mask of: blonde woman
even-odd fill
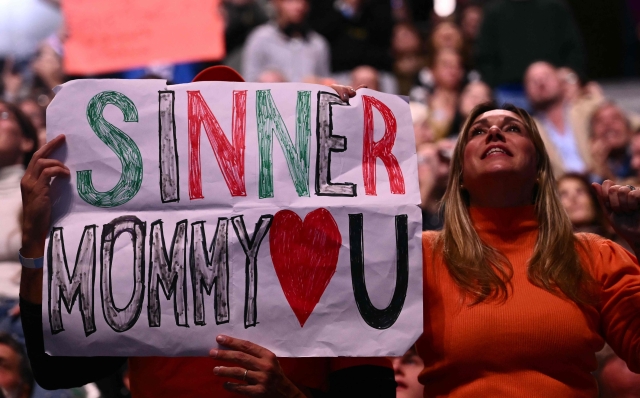
[[[453,154],[448,187],[444,197],[445,225],[442,232],[428,232],[423,236],[424,256],[424,334],[416,347],[426,366],[418,378],[425,386],[425,397],[597,397],[597,385],[591,373],[597,366],[595,354],[607,341],[633,372],[640,372],[640,268],[635,257],[613,242],[592,234],[575,234],[557,195],[548,155],[533,120],[524,110],[510,106],[499,108],[490,103],[475,107],[464,126]],[[614,185],[608,181],[595,186],[604,211],[619,235],[627,240],[636,253],[640,253],[640,192],[631,187]]]

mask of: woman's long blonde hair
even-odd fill
[[[444,260],[451,276],[464,294],[472,297],[472,305],[488,300],[507,300],[513,270],[512,266],[505,256],[482,241],[473,227],[468,211],[469,203],[468,193],[462,188],[463,155],[468,139],[469,129],[479,115],[492,110],[501,109],[511,111],[520,117],[529,133],[538,155],[537,172],[537,183],[533,200],[539,227],[539,234],[532,257],[528,265],[528,278],[533,284],[554,294],[565,297],[579,304],[594,304],[593,286],[595,281],[582,264],[578,251],[584,249],[584,245],[574,235],[571,223],[556,193],[556,185],[549,158],[534,120],[526,111],[509,104],[499,107],[492,103],[486,103],[475,107],[467,118],[453,153],[448,184],[443,200],[444,210],[444,227],[438,242],[444,253]]]

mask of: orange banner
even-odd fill
[[[67,74],[94,74],[111,72],[156,64],[167,64],[193,61],[218,60],[224,57],[224,24],[219,10],[220,0],[111,0],[107,1],[93,0],[64,0],[62,4],[68,35],[65,45],[64,67]]]

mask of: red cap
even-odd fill
[[[235,70],[227,66],[221,65],[215,65],[207,68],[203,70],[195,76],[192,82],[205,81],[216,81],[239,82],[245,82],[242,76]]]

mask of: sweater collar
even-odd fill
[[[535,232],[539,229],[534,205],[528,205],[526,206],[499,208],[469,207],[469,212],[473,225],[476,230],[481,235],[485,234],[508,235],[512,236],[523,233]]]

